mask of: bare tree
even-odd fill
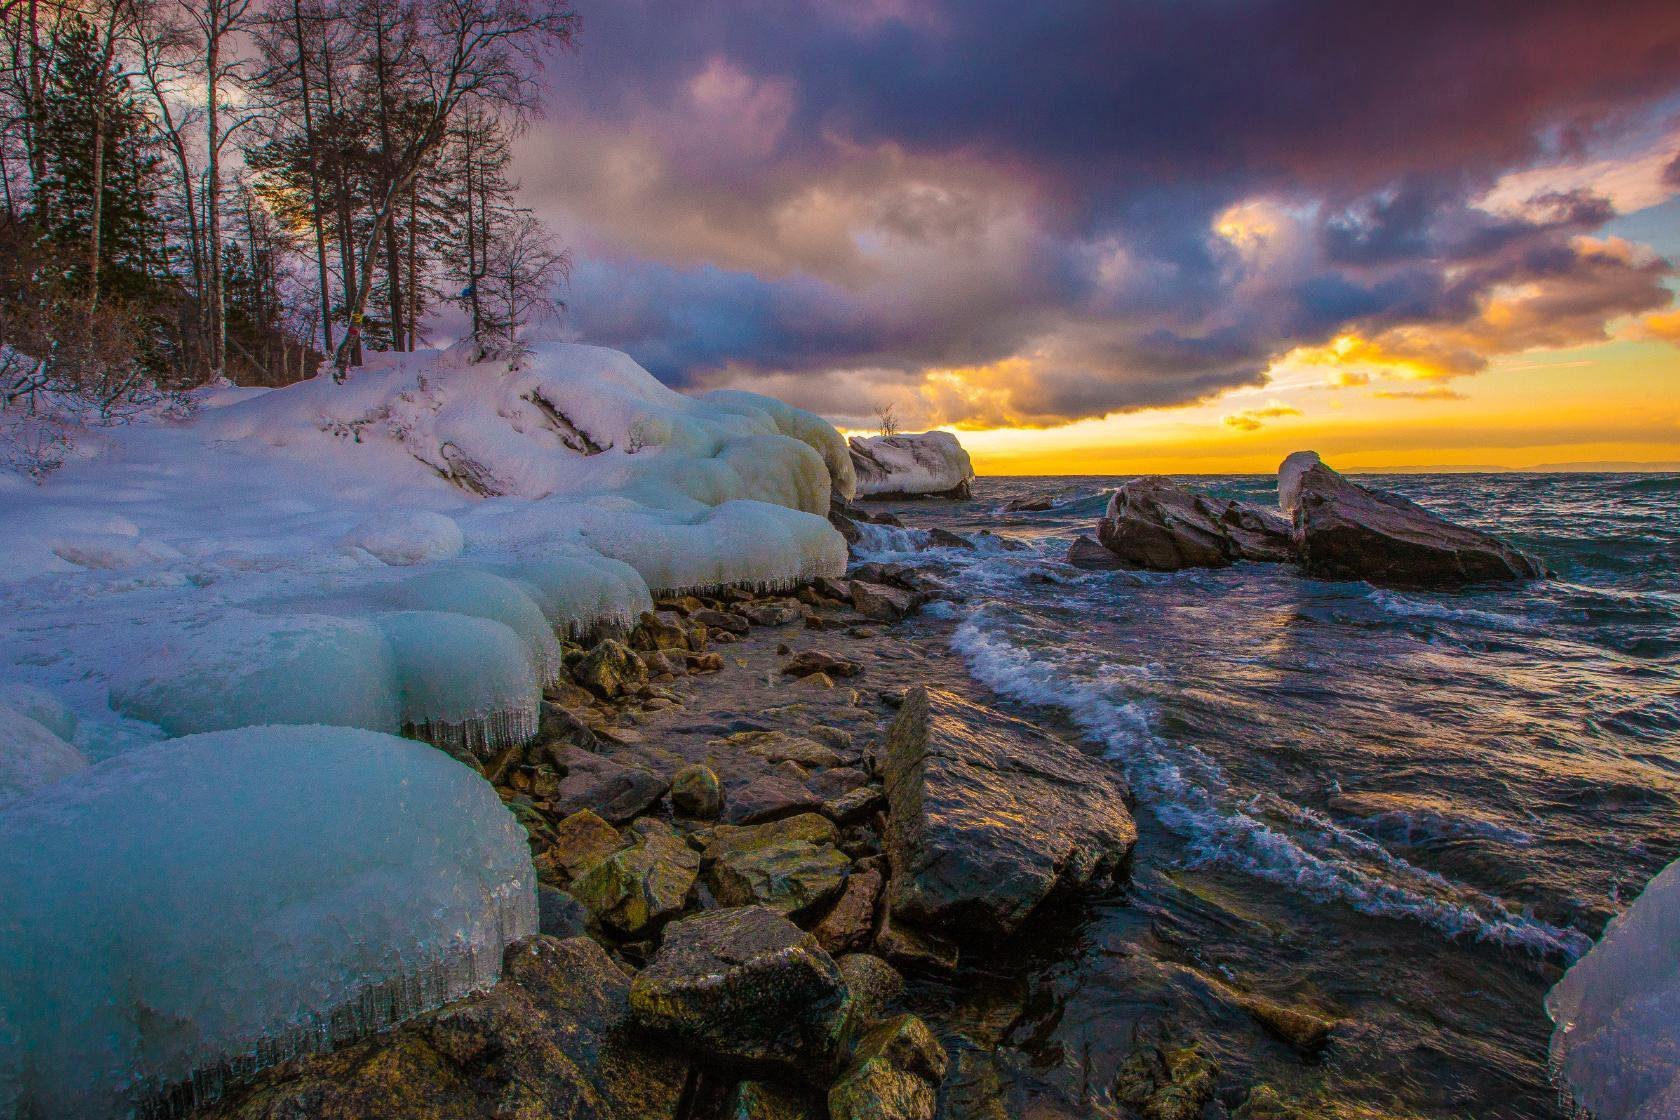
[[[570,276],[571,255],[557,244],[551,231],[528,210],[518,209],[505,214],[491,231],[485,262],[483,301],[492,305],[496,312],[480,329],[478,337],[485,350],[517,363],[525,353],[523,331],[532,324],[555,317],[565,306],[557,297],[556,288]]]
[[[890,403],[877,407],[876,414],[878,421],[878,430],[880,435],[888,437],[896,435],[900,432],[900,421],[896,413],[896,404]]]

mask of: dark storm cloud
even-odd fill
[[[594,7],[585,2],[582,50],[557,66],[551,119],[527,141],[528,185],[577,232],[584,260],[570,297],[584,336],[627,349],[665,379],[684,384],[856,369],[895,370],[912,386],[926,367],[983,366],[1018,358],[1033,372],[1000,375],[983,403],[943,393],[937,419],[1047,422],[1190,399],[1256,380],[1274,356],[1347,330],[1466,329],[1502,284],[1549,284],[1578,330],[1600,336],[1605,317],[1654,306],[1667,267],[1584,252],[1575,242],[1614,215],[1604,198],[1580,189],[1535,198],[1519,212],[1491,213],[1471,205],[1503,172],[1591,151],[1659,112],[1680,90],[1680,4],[1660,2],[1421,4],[1234,2],[949,3],[734,0],[674,5],[626,0]],[[1232,206],[1272,199],[1278,212],[1236,222],[1226,237],[1211,231]]]

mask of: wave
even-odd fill
[[[1388,590],[1374,589],[1368,593],[1369,600],[1387,613],[1399,617],[1474,624],[1486,628],[1515,633],[1533,633],[1539,629],[1538,624],[1532,620],[1505,613],[1477,608],[1449,606],[1443,603],[1419,599]]]
[[[1184,840],[1191,862],[1224,865],[1290,889],[1319,902],[1339,901],[1367,914],[1416,920],[1451,938],[1466,937],[1572,961],[1591,944],[1587,935],[1513,913],[1501,900],[1405,861],[1363,834],[1272,795],[1239,801],[1219,764],[1191,744],[1170,748],[1153,732],[1147,711],[1125,696],[1122,676],[1112,668],[1074,670],[986,629],[983,608],[956,628],[949,641],[976,679],[1004,697],[1064,712],[1083,733],[1099,744],[1122,766],[1134,792],[1166,827]],[[1269,824],[1262,816],[1278,819],[1295,829],[1291,832]]]
[[[1680,475],[1660,475],[1640,478],[1623,483],[1617,488],[1622,491],[1637,493],[1667,493],[1680,492]]]

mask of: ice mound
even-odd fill
[[[391,646],[399,687],[402,729],[442,747],[470,751],[487,756],[535,734],[542,689],[525,644],[513,630],[499,622],[461,614],[417,610],[377,616],[377,622]]]
[[[657,593],[739,584],[772,589],[845,570],[845,542],[826,520],[831,490],[849,497],[855,481],[842,437],[815,415],[745,392],[691,398],[668,389],[623,354],[598,347],[541,343],[514,368],[462,346],[441,352],[375,355],[342,386],[323,376],[279,390],[203,390],[191,419],[156,419],[79,438],[80,457],[37,484],[0,486],[0,666],[53,687],[85,715],[112,708],[178,735],[267,722],[323,723],[387,731],[427,725],[452,741],[490,742],[529,723],[525,672],[505,660],[506,644],[482,629],[436,619],[441,613],[494,622],[517,634],[539,687],[561,670],[557,634],[629,625]],[[382,616],[424,611],[439,623],[438,649],[418,653],[425,637]],[[443,681],[450,656],[466,676],[493,644],[489,685]]]
[[[1298,505],[1302,477],[1313,467],[1320,464],[1321,459],[1317,452],[1310,451],[1300,451],[1289,454],[1280,465],[1278,472],[1278,490],[1279,508],[1287,516],[1293,516]]]
[[[54,783],[87,767],[87,760],[82,753],[43,723],[8,703],[0,702],[0,806],[36,788]],[[0,691],[1,698],[10,690]]]
[[[494,983],[506,944],[536,931],[534,877],[524,833],[482,778],[446,755],[419,744],[369,732],[319,727],[255,727],[177,739],[131,751],[0,809],[0,1053],[0,1114],[49,1120],[121,1117],[149,1107],[166,1091],[181,1105],[216,1092],[221,1078],[365,1033]]]
[[[78,719],[63,702],[45,690],[19,682],[0,683],[0,704],[5,704],[38,723],[59,738],[68,742],[74,742],[78,728]]]
[[[1556,1026],[1549,1046],[1552,1068],[1563,1080],[1577,1105],[1599,1120],[1667,1120],[1680,1115],[1680,926],[1680,860],[1661,871],[1627,910],[1611,922],[1598,943],[1569,970],[1547,996],[1547,1009]]]
[[[969,456],[952,433],[939,431],[917,434],[850,438],[849,447],[859,496],[939,496],[967,499],[974,475]]]
[[[354,528],[344,539],[345,547],[361,549],[388,565],[407,566],[452,558],[460,553],[465,539],[460,528],[450,517],[427,510],[390,510],[376,515]]]

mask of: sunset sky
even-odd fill
[[[521,142],[523,184],[577,253],[567,326],[585,340],[622,348],[674,386],[752,388],[816,410],[845,428],[872,427],[874,408],[891,403],[909,428],[956,427],[984,473],[1268,472],[1287,451],[1310,446],[1350,469],[1680,461],[1680,3],[1656,2],[1307,3],[1255,0],[1000,3],[995,0],[694,0],[579,3],[585,24],[578,51],[553,61],[550,111]]]

